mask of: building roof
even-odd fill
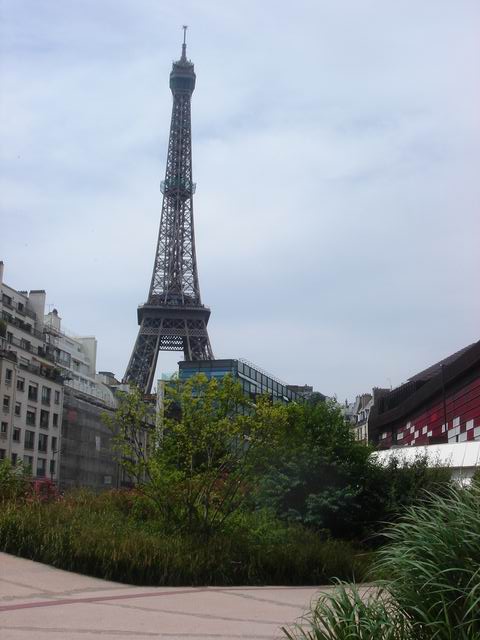
[[[371,412],[369,424],[372,434],[392,424],[396,421],[404,419],[409,415],[434,397],[440,395],[445,390],[480,368],[480,341],[468,346],[420,373],[403,385],[382,396],[376,400]],[[422,379],[421,375],[430,376]]]
[[[467,351],[477,343],[473,343],[450,355],[413,376],[408,379],[409,382],[416,381],[425,381],[429,380],[433,377],[441,372],[442,366],[446,366],[452,363],[456,360]]]

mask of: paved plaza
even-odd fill
[[[230,639],[271,640],[282,637],[281,626],[292,623],[302,615],[319,589],[312,587],[216,587],[202,588],[136,587],[102,580],[60,570],[35,562],[0,553],[0,639],[7,640],[33,639],[38,640],[88,640],[95,637],[99,640],[162,638],[171,640],[200,639]]]

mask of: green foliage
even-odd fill
[[[25,496],[29,488],[29,478],[28,469],[21,463],[13,465],[9,459],[4,459],[0,461],[0,503],[12,500],[17,500]]]
[[[133,584],[154,585],[310,584],[327,583],[333,576],[362,579],[366,573],[370,559],[345,542],[320,539],[318,535],[299,526],[282,524],[265,512],[253,514],[238,512],[230,519],[224,531],[214,533],[207,539],[200,540],[195,533],[184,532],[170,533],[162,521],[158,519],[154,504],[136,491],[111,492],[96,496],[85,491],[72,493],[54,503],[27,502],[22,504],[7,504],[0,512],[0,550],[51,564],[60,568]]]
[[[198,535],[207,536],[222,528],[227,520],[245,501],[251,484],[264,466],[286,424],[286,412],[283,406],[274,406],[265,398],[261,398],[252,406],[242,392],[241,386],[228,376],[219,381],[200,374],[184,382],[175,381],[165,390],[166,406],[165,417],[150,434],[149,457],[139,457],[132,432],[139,432],[144,424],[145,414],[141,407],[141,397],[138,391],[124,397],[114,419],[119,428],[118,444],[129,473],[140,479],[143,472],[149,481],[141,485],[142,491],[155,502],[164,519],[173,529],[194,532]]]
[[[334,537],[354,537],[357,532],[352,525],[357,519],[355,514],[359,509],[358,499],[362,489],[360,481],[372,450],[355,440],[336,403],[323,402],[315,405],[293,405],[288,408],[288,429],[285,435],[282,449],[270,471],[259,483],[258,498],[259,504],[273,508],[278,516],[289,521],[299,522],[318,529],[328,529]]]
[[[149,434],[152,430],[154,419],[152,407],[144,401],[143,393],[137,388],[132,386],[130,393],[119,393],[119,405],[114,415],[104,412],[101,419],[110,429],[113,435],[113,443],[117,453],[119,461],[122,465],[130,478],[138,483],[148,480],[148,468],[147,459]]]
[[[374,588],[370,596],[361,594],[356,586],[340,583],[333,593],[322,596],[308,618],[306,627],[296,626],[284,632],[289,639],[341,640],[345,638],[391,640],[480,640],[480,486],[474,484],[469,490],[451,486],[441,495],[430,494],[421,505],[409,507],[401,520],[388,528],[386,535],[388,542],[378,553],[377,571],[389,577]]]
[[[420,458],[409,464],[393,459],[385,467],[371,459],[372,449],[355,440],[337,405],[329,402],[313,406],[295,405],[288,408],[288,426],[274,463],[268,473],[258,480],[257,503],[273,509],[280,518],[293,522],[298,522],[317,529],[327,529],[334,538],[365,539],[378,531],[378,523],[392,521],[408,506],[418,501],[426,490],[434,491],[449,483],[450,470],[440,467],[429,469],[426,458]]]
[[[409,507],[421,502],[427,493],[441,494],[451,485],[451,470],[447,467],[436,465],[432,466],[426,456],[418,455],[415,459],[409,462],[393,456],[386,465],[382,465],[371,459],[365,467],[362,476],[362,490],[358,500],[360,520],[357,525],[358,531],[363,524],[365,535],[378,532],[378,525],[396,521],[401,514]],[[381,543],[380,539],[373,540],[377,545]]]
[[[389,544],[379,551],[379,569],[390,576],[389,589],[392,596],[399,604],[407,616],[414,620],[415,637],[442,640],[471,640],[480,638],[480,486],[476,485],[467,490],[451,487],[442,495],[430,495],[423,505],[409,508],[401,521],[389,528],[386,535]]]

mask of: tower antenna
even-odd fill
[[[183,25],[182,28],[184,33],[183,34],[182,54],[182,60],[186,60],[186,34],[188,27],[188,25]]]

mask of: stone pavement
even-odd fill
[[[171,640],[197,639],[201,640],[224,639],[274,640],[283,637],[280,626],[292,623],[302,615],[319,589],[312,587],[219,587],[200,588],[180,587],[137,587],[102,580],[60,570],[35,562],[0,553],[0,639],[5,640],[64,640],[88,640],[95,637],[99,640],[163,638]]]

